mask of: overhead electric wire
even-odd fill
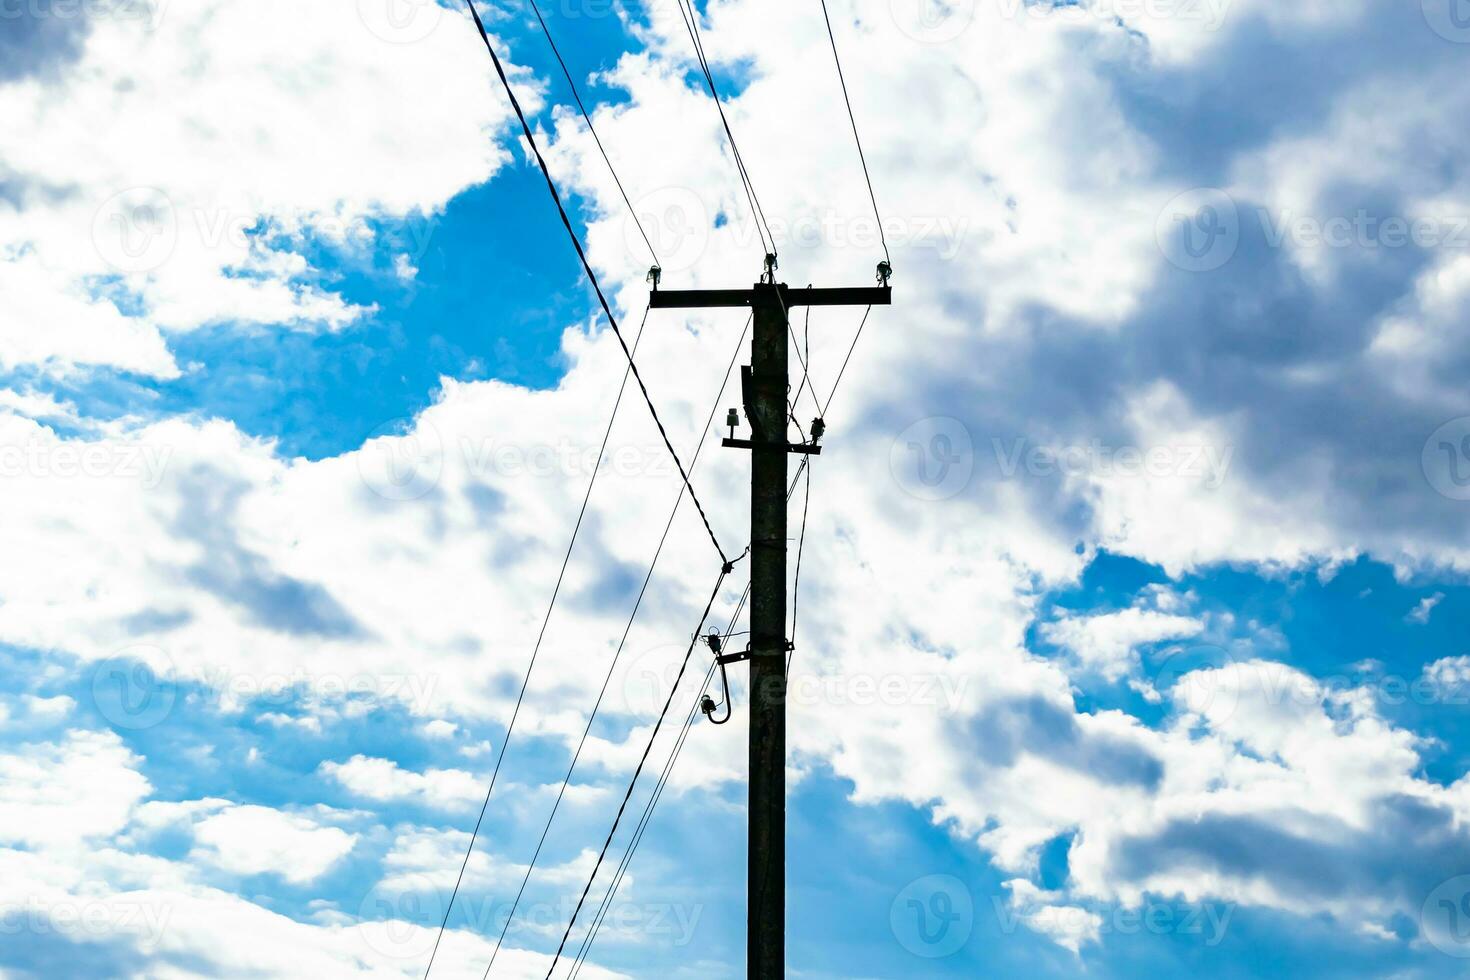
[[[629,211],[656,265],[662,265],[659,258],[596,130],[591,117],[582,100],[577,87],[542,14],[535,0],[529,1],[542,30],[568,84],[574,99]]]
[[[584,938],[568,980],[574,980],[590,952],[590,948],[611,906],[611,902],[642,839],[645,830],[659,801],[688,734],[689,727],[716,671],[717,661],[712,661],[703,685],[696,693],[685,728],[671,753],[659,783],[645,807],[645,812],[629,844],[616,874],[610,883],[593,924]],[[739,635],[733,628],[749,596],[750,585],[748,582],[725,633],[721,648],[727,648],[730,636]],[[808,459],[804,456],[788,488],[787,503],[791,500],[798,481],[804,472],[809,472]],[[726,690],[723,697],[728,698],[730,693]]]
[[[695,646],[699,641],[701,632],[722,586],[730,571],[730,567],[727,563],[722,568],[699,621],[696,626],[679,669],[647,744],[631,778],[626,792],[584,888],[574,909],[546,975],[546,980],[550,980],[598,872],[620,824],[629,802],[687,668]]]
[[[704,524],[709,537],[724,564],[728,564],[730,560],[719,543],[702,505],[691,484],[686,470],[671,442],[611,309],[577,235],[521,106],[512,88],[473,0],[465,0],[476,26],[529,146],[537,162],[564,227],[598,299],[600,305],[628,361],[631,370],[666,447],[674,461]]]
[[[842,91],[869,194],[874,211],[885,259],[891,267],[891,260],[886,243],[886,237],[871,178],[866,160],[845,79],[826,2],[821,0],[822,9]]]
[[[655,787],[644,807],[644,811],[614,875],[607,888],[591,926],[584,936],[567,980],[573,980],[579,974],[597,934],[611,907],[611,902],[641,841],[645,830],[669,780],[673,768],[687,738],[716,669],[717,661],[712,660],[703,683],[696,693],[683,726]],[[735,633],[733,629],[749,595],[750,587],[748,583],[723,635],[722,648]]]
[[[873,307],[868,306],[859,325],[843,361],[832,389],[829,393],[828,398],[822,409],[822,415],[825,419],[828,409],[845,372],[846,368]]]
[[[718,112],[752,212],[752,219],[761,240],[763,251],[768,254],[776,254],[776,244],[753,184],[725,112],[714,78],[704,51],[699,33],[697,12],[687,0],[678,0],[680,13],[696,53],[696,57]]]
[[[449,901],[439,928],[424,975],[427,980],[436,956],[487,810],[528,686],[548,625],[562,586],[570,558],[586,514],[591,495],[601,468],[601,459],[606,450],[631,370],[631,359],[620,384],[599,451],[598,463],[589,478],[586,490],[558,574],[531,656],[522,680],[516,702],[492,772],[492,776]],[[648,317],[646,308],[634,342],[634,350],[639,345]]]
[[[801,566],[810,500],[811,480],[811,468],[806,466],[806,480],[801,524],[792,591],[792,610],[790,642],[792,647],[788,654],[786,668],[788,675],[794,654],[797,629],[797,619]]]
[[[649,566],[595,702],[551,810],[547,818],[531,860],[528,864],[518,891],[498,938],[483,977],[488,977],[519,906],[580,757],[621,656],[684,497],[685,488],[682,484]],[[715,415],[752,321],[752,317],[747,317],[706,423],[690,464],[691,473],[696,466],[710,430],[713,426]]]
[[[803,370],[802,381],[792,401],[793,416],[803,390],[809,390],[812,402],[819,412],[819,417],[825,417],[825,412],[809,372],[810,355],[809,344],[809,330],[811,307],[806,308],[804,329],[805,345],[797,339],[793,328],[790,324],[789,316],[782,300],[783,315],[787,322],[789,335],[796,346],[798,360]],[[779,300],[780,294],[778,289],[777,294]]]

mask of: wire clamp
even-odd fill
[[[885,287],[889,285],[889,281],[893,274],[893,268],[889,261],[885,260],[879,262],[877,266],[877,280],[880,285]]]
[[[661,283],[662,271],[660,266],[655,264],[651,266],[646,277],[646,281],[652,285],[652,289],[656,291]]]
[[[764,263],[765,269],[761,277],[761,282],[769,284],[774,284],[776,280],[775,272],[778,267],[777,255],[774,251],[766,254]]]

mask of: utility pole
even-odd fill
[[[795,307],[891,304],[888,264],[879,268],[880,287],[794,290],[775,281],[775,256],[770,255],[763,280],[748,289],[659,291],[655,276],[650,309],[733,307],[750,308],[753,314],[752,365],[742,369],[742,397],[751,439],[725,438],[724,446],[751,450],[751,578],[750,651],[718,655],[722,665],[750,659],[748,918],[747,976],[753,980],[781,980],[784,976],[785,943],[786,665],[790,645],[785,634],[787,614],[787,455],[820,453],[815,431],[811,443],[793,444],[788,441],[788,312]]]

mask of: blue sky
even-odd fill
[[[873,312],[829,412],[826,451],[813,468],[790,713],[789,976],[1455,977],[1470,963],[1470,545],[1470,408],[1463,395],[1470,307],[1469,10],[1459,0],[1318,2],[837,2],[830,4],[896,270],[894,308]],[[593,707],[601,704],[493,972],[544,977],[695,628],[718,562],[639,397],[625,393],[602,458],[597,455],[625,367],[462,7],[399,0],[201,4],[27,5],[0,18],[0,484],[7,490],[0,614],[0,977],[421,976],[534,648],[537,663],[432,975],[481,976]],[[543,8],[672,287],[752,281],[762,250],[675,6],[556,0]],[[867,284],[882,251],[817,7],[728,0],[699,7],[707,47],[790,283]],[[731,725],[696,722],[587,960],[588,977],[735,977],[744,972],[746,686],[735,667]],[[736,312],[643,315],[648,250],[528,9],[482,8],[624,330],[681,457],[692,464],[708,413],[739,401],[720,381],[744,325]],[[698,646],[569,946],[574,956],[694,700],[709,654]],[[721,544],[736,554],[747,537],[744,458],[707,442],[692,476]],[[831,392],[862,311],[819,310],[806,322],[815,389]],[[537,636],[590,475],[598,480],[544,639]],[[739,572],[717,592],[711,624],[737,613]],[[633,603],[667,520],[673,528],[630,628]]]

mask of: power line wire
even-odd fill
[[[638,764],[629,782],[628,788],[616,814],[614,821],[577,903],[548,970],[545,980],[550,980],[589,892],[618,828],[677,691],[688,666],[695,646],[699,641],[701,632],[725,579],[731,571],[727,563],[722,568],[699,621],[694,630],[681,665]]]
[[[584,104],[577,87],[542,14],[535,0],[529,0],[534,13],[569,86],[575,101],[629,211],[656,265],[662,265],[659,258],[596,130],[591,117]]]
[[[681,486],[632,609],[585,727],[547,819],[510,911],[506,918],[484,974],[488,977],[519,906],[582,752],[628,638],[684,497],[685,488]],[[748,317],[737,341],[731,358],[690,465],[691,473],[696,466],[745,338],[753,318]]]
[[[854,114],[849,96],[830,18],[825,0],[821,0],[822,9],[842,91],[864,175],[877,223],[885,258],[891,267],[891,258],[889,254],[883,225]]]
[[[698,15],[688,0],[679,0],[679,10],[696,53],[696,57],[712,98],[715,104],[752,211],[752,220],[761,239],[763,251],[768,254],[776,254],[775,240],[754,188],[753,181],[745,164],[721,101],[713,74],[705,54],[698,26]]]
[[[797,629],[797,620],[801,566],[810,500],[811,482],[811,467],[805,467],[806,477],[801,525],[792,592],[791,650],[788,654],[786,668],[788,675],[794,654]]]
[[[623,879],[666,786],[673,768],[686,740],[697,711],[717,669],[718,661],[712,661],[702,687],[697,691],[683,730],[671,753],[658,785],[645,807],[645,811],[624,855],[617,872],[607,888],[592,926],[584,937],[568,980],[575,980],[590,953],[590,949],[611,907],[611,903]],[[748,583],[731,618],[721,644],[722,649],[727,649],[729,637],[739,635],[733,629],[749,596],[750,584]],[[788,504],[804,471],[808,471],[808,459],[804,457],[788,488],[787,499]],[[729,698],[728,688],[723,696]]]
[[[465,0],[509,101],[518,119],[524,136],[535,157],[564,227],[598,299],[600,305],[628,361],[634,378],[648,407],[666,448],[673,459],[696,507],[710,539],[724,564],[728,564],[730,560],[719,543],[703,507],[691,484],[686,470],[671,442],[602,289],[580,242],[522,108],[512,88],[473,0]]]
[[[822,416],[825,417],[842,379],[849,361],[866,324],[872,309],[871,304],[866,309],[843,361],[836,380],[825,404],[822,409]]]
[[[593,468],[558,574],[553,591],[528,663],[508,726],[499,751],[487,792],[477,819],[423,977],[428,978],[477,839],[506,753],[551,616],[556,604],[574,546],[577,540],[599,472],[601,459],[606,450],[624,393],[631,366],[631,359],[623,377],[603,437],[598,457],[599,465]],[[634,342],[635,351],[640,342],[648,317],[646,308]]]
[[[703,683],[696,693],[682,728],[653,792],[645,806],[643,813],[615,874],[606,891],[591,926],[582,941],[568,978],[572,980],[579,974],[597,934],[611,907],[611,902],[642,839],[645,830],[669,780],[671,773],[696,718],[700,705],[714,675],[718,661],[712,660]],[[735,633],[733,628],[749,595],[750,587],[748,583],[731,618],[722,641],[722,648]]]

